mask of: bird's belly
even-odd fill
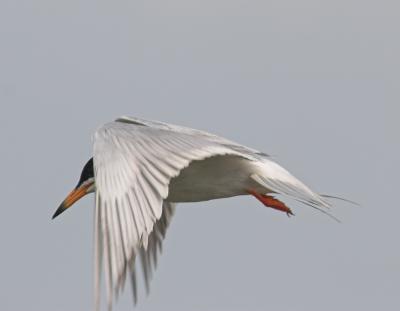
[[[254,182],[248,177],[253,173],[255,168],[251,161],[237,156],[217,156],[198,161],[194,161],[187,167],[181,171],[179,175],[171,180],[169,187],[169,194],[166,200],[172,202],[192,202],[209,200],[247,194],[247,189],[254,188]]]

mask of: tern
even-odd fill
[[[137,298],[135,271],[135,257],[140,256],[147,290],[150,275],[155,266],[164,236],[175,210],[175,204],[182,202],[196,202],[242,195],[251,195],[268,207],[285,213],[289,216],[293,215],[293,211],[275,196],[279,195],[289,197],[324,212],[330,205],[325,196],[316,193],[271,159],[267,154],[206,132],[176,125],[130,117],[122,117],[100,127],[95,133],[93,139],[93,156],[84,166],[78,184],[61,204],[53,216],[54,218],[63,212],[88,193],[95,193],[94,241],[95,245],[95,307],[99,309],[99,299],[101,266],[104,265],[108,307],[111,311],[114,296],[123,289],[127,277],[131,279],[135,303]]]

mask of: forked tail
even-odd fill
[[[255,173],[250,176],[253,181],[272,192],[286,196],[311,207],[327,215],[340,223],[340,220],[325,210],[333,206],[325,199],[336,198],[328,195],[320,195],[314,192],[303,183],[292,175],[286,170],[274,162],[266,159],[259,167],[259,172]]]

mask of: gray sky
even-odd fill
[[[292,203],[296,217],[291,218],[266,208],[249,196],[180,206],[168,233],[162,256],[147,298],[142,292],[137,310],[211,311],[264,310],[284,311],[399,310],[400,267],[398,182],[400,149],[399,145],[400,7],[397,1],[193,0],[63,0],[1,0],[0,7],[0,138],[2,145],[0,156],[0,191],[2,198],[0,225],[1,262],[0,269],[0,311],[52,311],[89,310],[92,306],[92,224],[93,198],[85,198],[55,221],[49,220],[60,202],[76,183],[82,167],[91,154],[91,136],[96,127],[121,115],[134,115],[208,130],[274,155],[277,161],[317,191],[345,197],[360,202],[364,207],[358,208],[339,202],[333,211],[344,223],[339,224],[307,207]],[[132,303],[128,287],[115,310],[131,310]]]

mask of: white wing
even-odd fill
[[[158,121],[154,121],[146,120],[134,117],[129,117],[125,116],[117,119],[116,121],[132,124],[147,126],[152,128],[185,134],[189,135],[193,137],[201,138],[205,139],[210,142],[216,143],[219,145],[225,146],[231,149],[251,157],[263,156],[264,157],[268,155],[255,149],[244,146],[235,142],[208,132],[200,130],[166,123]]]
[[[96,250],[97,256],[96,273],[97,293],[99,288],[100,260],[104,256],[105,275],[107,286],[109,309],[112,304],[113,292],[118,293],[123,286],[128,270],[132,267],[135,257],[142,247],[146,250],[150,238],[151,249],[151,233],[155,224],[163,214],[163,203],[168,194],[168,186],[171,179],[177,176],[182,169],[189,165],[191,161],[204,159],[212,156],[229,154],[236,155],[253,159],[250,154],[252,150],[204,132],[160,124],[145,124],[125,119],[107,124],[97,130],[94,136],[94,160],[96,191]],[[149,256],[142,252],[145,266],[149,263]]]
[[[148,245],[147,249],[143,248],[140,248],[140,257],[142,265],[144,279],[147,293],[149,292],[149,284],[154,269],[156,268],[158,256],[162,251],[162,243],[171,220],[174,213],[176,204],[163,201],[163,211],[160,219],[155,222],[153,231],[150,234],[148,238]],[[102,235],[100,217],[100,209],[96,209],[95,218],[96,216],[95,239],[95,253],[96,257],[95,272],[95,301],[96,305],[95,310],[99,310],[100,296],[100,276],[103,245],[101,244],[103,239]],[[137,288],[135,260],[134,255],[127,264],[127,270],[123,276],[120,287],[123,289],[126,277],[129,271],[130,275],[134,302],[136,305],[138,295]],[[109,309],[111,309],[111,300],[109,300]]]

